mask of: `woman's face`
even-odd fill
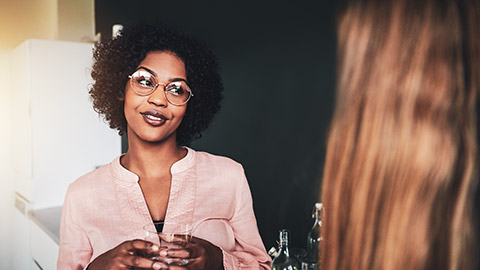
[[[184,62],[171,52],[161,51],[148,52],[144,60],[140,63],[137,69],[151,73],[160,84],[152,94],[144,96],[137,95],[131,86],[130,80],[126,83],[124,112],[127,122],[127,129],[129,140],[139,140],[151,142],[161,142],[169,140],[176,141],[176,131],[182,121],[185,114],[187,104],[179,106],[174,106],[167,101],[162,83],[167,84],[174,81],[187,80]]]

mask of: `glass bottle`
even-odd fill
[[[324,211],[322,203],[315,203],[312,213],[312,218],[314,218],[314,223],[307,236],[307,256],[306,260],[302,264],[302,268],[306,270],[316,270],[320,269],[320,251],[322,238],[321,231]]]
[[[273,260],[272,265],[272,270],[300,270],[300,264],[294,256],[290,254],[289,247],[289,230],[285,229],[281,229],[279,235],[279,250],[276,256]]]

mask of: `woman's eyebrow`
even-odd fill
[[[153,75],[156,76],[158,75],[153,71],[150,69],[143,66],[139,66],[136,70],[143,69],[147,71]]]
[[[158,77],[156,73],[152,70],[148,68],[143,66],[139,66],[136,70],[143,69],[147,71],[156,77]],[[183,82],[188,83],[186,79],[182,78],[172,78],[168,80],[172,82],[181,81],[185,81]]]
[[[181,81],[185,81],[183,82],[188,83],[186,79],[182,78],[172,78],[168,80],[172,82]]]

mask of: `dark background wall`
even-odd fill
[[[289,228],[292,233],[292,246],[305,249],[307,233],[313,223],[311,213],[314,202],[318,200],[325,149],[326,136],[333,108],[335,71],[335,40],[333,18],[333,1],[321,0],[275,1],[210,1],[188,0],[167,1],[151,0],[126,1],[112,0],[97,0],[95,4],[96,31],[102,33],[102,38],[110,38],[112,24],[126,24],[141,21],[161,21],[200,39],[209,45],[217,55],[221,66],[225,89],[221,111],[210,128],[201,139],[193,143],[192,148],[230,157],[243,164],[251,188],[259,230],[267,250],[276,243],[279,228]]]

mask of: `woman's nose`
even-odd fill
[[[158,84],[155,89],[148,97],[148,102],[157,106],[167,106],[168,104],[164,90],[164,86],[162,84]]]

